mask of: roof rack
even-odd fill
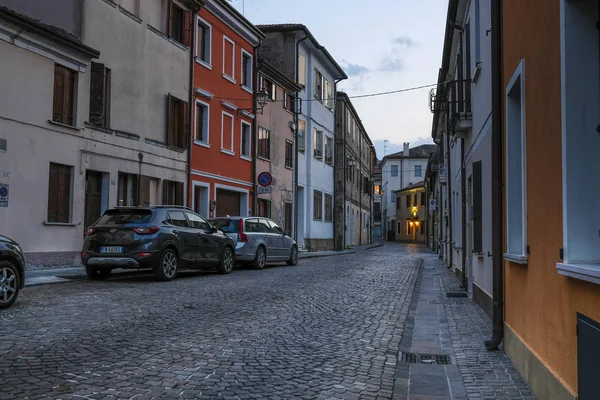
[[[194,210],[186,206],[176,205],[155,205],[150,207],[159,208],[170,208],[183,209],[194,212]]]

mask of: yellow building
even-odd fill
[[[403,189],[396,191],[396,233],[395,241],[418,243],[425,243],[426,235],[426,225],[425,221],[426,215],[426,196],[424,182],[421,181]]]

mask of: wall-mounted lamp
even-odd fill
[[[263,110],[266,105],[269,101],[270,96],[268,92],[263,87],[260,91],[256,93],[256,100],[258,107],[246,109],[238,109],[237,112],[239,114],[244,114],[249,113],[256,114],[258,113],[263,114]]]

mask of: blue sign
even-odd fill
[[[270,173],[268,172],[261,172],[258,177],[258,184],[264,187],[269,186],[272,182],[272,177]]]
[[[8,207],[9,184],[0,183],[0,207]]]

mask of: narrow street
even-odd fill
[[[252,399],[461,399],[472,398],[509,399],[534,398],[503,352],[486,353],[482,341],[489,332],[489,319],[471,300],[438,295],[457,282],[437,264],[437,257],[419,247],[386,243],[386,246],[350,255],[305,260],[295,267],[272,267],[261,271],[239,270],[228,276],[192,272],[170,283],[154,282],[149,275],[131,275],[97,283],[78,279],[70,283],[27,287],[13,308],[0,312],[0,399],[97,399],[129,398]],[[451,355],[448,365],[407,364],[399,360],[399,352],[420,350]],[[433,318],[423,320],[419,311],[433,302]],[[429,337],[419,336],[426,329]]]

